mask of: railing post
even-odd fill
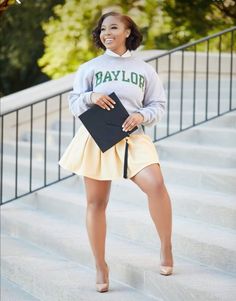
[[[233,54],[234,38],[234,31],[231,31],[231,42],[230,57],[230,93],[229,97],[230,103],[230,110],[232,110],[232,84],[233,68]]]
[[[29,190],[31,193],[32,189],[32,148],[33,144],[32,146],[33,136],[33,106],[31,103],[30,110],[30,165],[29,182]]]
[[[59,101],[59,125],[58,129],[59,133],[59,140],[58,138],[59,142],[58,155],[58,161],[60,160],[61,152],[61,118],[62,102],[62,98],[60,94]],[[60,173],[61,169],[60,171],[60,166],[58,163],[58,180],[60,180],[61,175]]]
[[[196,104],[196,66],[197,62],[196,51],[196,45],[194,45],[194,80],[193,95],[193,125],[195,125],[195,120]]]
[[[209,78],[209,40],[207,40],[207,51],[206,66],[206,98],[205,113],[205,120],[208,120],[208,94]]]
[[[46,186],[47,182],[46,174],[47,166],[47,99],[45,99],[45,118],[44,135],[44,186]]]
[[[218,69],[218,102],[217,107],[218,117],[220,114],[220,96],[221,80],[221,41],[222,43],[221,34],[219,37],[219,54]]]
[[[4,120],[4,116],[0,116],[1,120],[1,146],[0,144],[1,148],[1,152],[0,156],[1,154],[0,163],[0,204],[2,204],[3,196],[3,146],[4,148],[3,143],[3,138],[4,130],[3,132]]]
[[[16,113],[16,145],[15,160],[16,158],[15,165],[15,198],[17,198],[18,194],[18,126],[19,122],[18,120],[19,115],[19,111],[17,108]]]
[[[180,128],[182,131],[182,127],[183,111],[183,82],[184,66],[184,50],[182,50],[181,65],[181,96],[180,111]]]
[[[169,134],[169,127],[170,111],[170,83],[171,77],[170,73],[171,63],[171,54],[169,54],[168,57],[168,92],[167,107],[167,137]]]

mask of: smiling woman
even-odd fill
[[[77,71],[72,91],[69,96],[69,107],[75,118],[96,104],[105,110],[111,111],[117,105],[108,95],[115,92],[130,115],[122,125],[123,131],[129,132],[137,126],[136,130],[129,134],[128,138],[125,138],[103,153],[83,125],[79,129],[64,153],[59,163],[64,168],[84,177],[87,200],[87,213],[86,220],[89,239],[96,263],[97,273],[96,289],[100,292],[108,291],[109,283],[108,266],[105,260],[105,248],[106,222],[105,211],[109,198],[111,181],[123,177],[123,166],[127,166],[125,158],[129,157],[128,164],[128,177],[146,193],[149,204],[149,209],[161,241],[160,264],[160,272],[163,276],[172,274],[173,262],[171,240],[171,227],[172,223],[170,199],[163,180],[158,153],[150,137],[143,132],[142,125],[150,126],[160,121],[165,111],[166,98],[162,84],[158,75],[151,65],[139,59],[132,56],[131,51],[137,49],[143,38],[136,25],[130,17],[114,12],[110,12],[102,16],[93,32],[94,41],[96,46],[105,50],[105,53],[81,65]],[[125,147],[128,142],[129,148]]]

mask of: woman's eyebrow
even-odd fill
[[[114,24],[110,24],[109,26],[117,25],[115,22]],[[105,27],[105,25],[100,26],[103,27]]]

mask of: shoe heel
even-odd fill
[[[109,290],[109,268],[107,264],[107,282],[99,284],[100,283],[96,283],[96,290],[101,293],[106,292]]]
[[[167,276],[172,274],[173,272],[173,267],[167,266],[162,266],[161,264],[160,269],[160,274],[163,275]]]

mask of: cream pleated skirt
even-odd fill
[[[82,175],[88,177],[99,180],[113,180],[123,178],[123,172],[126,138],[125,138],[108,150],[103,153],[97,145],[85,127],[81,125],[60,159],[58,163],[61,167],[78,175]],[[156,163],[160,164],[158,154],[154,144],[149,136],[145,134],[131,134],[128,138],[128,162],[127,177],[131,178],[145,167],[151,164]]]

